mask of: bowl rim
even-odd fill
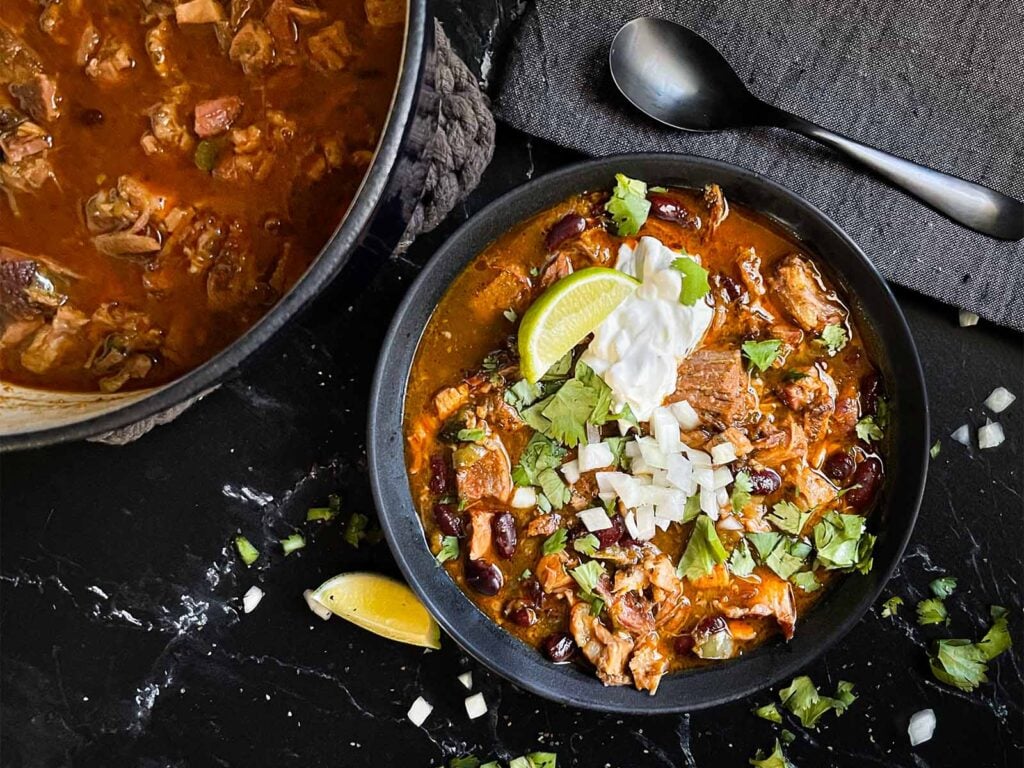
[[[476,213],[441,246],[409,288],[394,317],[381,350],[370,393],[367,452],[372,491],[387,542],[407,582],[450,637],[481,664],[520,687],[552,701],[591,710],[636,714],[662,714],[694,711],[746,697],[796,673],[849,632],[875,602],[900,562],[916,522],[927,476],[929,436],[928,404],[921,364],[907,323],[887,284],[864,253],[834,221],[801,196],[761,174],[718,160],[668,153],[630,153],[573,163],[515,188]],[[893,529],[891,520],[880,532],[874,567],[868,575],[845,578],[808,614],[795,638],[785,645],[773,640],[733,661],[666,676],[654,697],[627,687],[603,687],[594,674],[581,672],[575,665],[554,665],[485,616],[433,559],[411,496],[404,461],[403,414],[408,375],[424,329],[437,303],[454,278],[488,240],[487,232],[499,233],[588,185],[583,178],[611,177],[618,171],[656,183],[694,174],[723,184],[728,198],[730,185],[721,180],[731,178],[797,212],[844,250],[844,270],[829,267],[845,288],[858,323],[875,347],[875,358],[894,387],[895,436],[886,460],[900,471],[887,473],[885,496],[872,515],[874,523],[889,521],[895,506],[901,524]],[[462,250],[464,242],[480,241],[468,254]],[[761,210],[795,236],[787,223]],[[848,285],[854,279],[861,282],[855,291]],[[818,253],[807,241],[800,241],[812,252]]]
[[[370,165],[348,209],[335,230],[304,274],[280,300],[266,311],[259,320],[221,351],[198,366],[168,383],[156,387],[125,405],[88,418],[49,428],[18,432],[0,436],[0,452],[33,448],[85,439],[110,432],[161,413],[190,400],[204,397],[304,309],[345,265],[362,240],[384,195],[394,169],[398,165],[404,144],[414,118],[433,34],[432,18],[428,11],[428,0],[407,0],[407,14],[400,65],[384,129]]]

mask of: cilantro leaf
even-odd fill
[[[611,215],[618,236],[629,237],[636,235],[648,218],[651,203],[646,199],[647,185],[642,181],[631,179],[623,174],[616,174],[616,185],[612,192],[612,196],[605,205],[605,210]]]
[[[727,553],[719,538],[712,521],[707,515],[702,514],[697,517],[686,548],[677,568],[677,573],[680,578],[684,577],[692,581],[702,577],[711,572],[715,565],[725,562],[727,558]]]
[[[586,363],[578,362],[573,377],[560,386],[552,395],[526,408],[521,414],[525,422],[536,430],[561,443],[573,447],[586,441],[586,423],[599,426],[610,420],[621,418],[626,414],[611,413],[612,390]]]
[[[992,606],[991,613],[993,620],[993,624],[982,639],[977,645],[987,661],[991,660],[1012,647],[1012,639],[1009,632],[1005,609],[1000,606]]]
[[[857,699],[852,691],[854,686],[846,681],[839,681],[835,698],[822,695],[808,676],[801,676],[794,679],[790,685],[779,693],[783,706],[795,715],[805,728],[815,728],[817,723],[824,714],[831,710],[836,712],[837,716],[842,714]]]
[[[459,555],[459,542],[457,537],[453,536],[445,536],[442,540],[441,546],[435,558],[440,565],[450,560],[456,559]]]
[[[513,384],[505,390],[503,397],[504,400],[521,414],[524,409],[535,402],[543,396],[544,390],[543,382],[531,383],[525,379],[521,379]]]
[[[775,339],[761,341],[748,341],[743,343],[741,347],[742,351],[753,367],[762,372],[766,371],[774,362],[778,358],[782,344],[781,340]]]
[[[532,486],[539,485],[538,477],[542,471],[549,469],[555,469],[562,464],[567,451],[552,440],[540,433],[534,433],[523,450],[519,462],[512,472],[512,479],[519,486]]]
[[[934,677],[943,682],[967,692],[972,691],[988,679],[985,653],[975,644],[965,639],[941,639],[934,642],[929,658],[929,665]]]
[[[357,512],[353,512],[346,524],[343,536],[344,540],[353,547],[358,548],[362,540],[368,537],[366,530],[370,519],[364,514]]]
[[[858,438],[865,442],[876,442],[881,441],[884,436],[883,430],[874,417],[867,416],[856,422],[855,429]]]
[[[593,534],[588,534],[578,538],[573,543],[573,549],[578,552],[587,556],[593,556],[599,547],[600,543],[599,539]]]
[[[847,343],[849,339],[846,330],[841,326],[837,324],[830,324],[825,327],[817,341],[826,347],[829,355],[833,356],[841,350]]]
[[[693,306],[711,290],[708,279],[709,273],[696,261],[692,258],[684,255],[671,261],[671,267],[682,274],[682,285],[679,298],[680,303],[686,306]]]
[[[546,538],[542,545],[542,551],[544,555],[549,555],[564,551],[567,539],[567,530],[564,528],[559,528],[547,538]]]
[[[762,562],[767,558],[779,543],[782,538],[781,534],[772,532],[752,532],[746,534],[745,538],[755,549]]]
[[[738,514],[750,502],[753,489],[753,484],[749,474],[744,471],[740,471],[735,476],[731,498],[731,503],[733,511]]]
[[[592,614],[599,615],[605,602],[596,592],[597,585],[606,572],[604,567],[598,560],[590,560],[570,570],[569,573],[579,586],[581,591],[581,597],[590,604]]]
[[[932,459],[936,459],[940,455],[942,446],[941,440],[937,440],[931,447],[929,452]]]
[[[777,724],[782,724],[782,717],[776,705],[773,702],[754,709],[752,713],[761,718]]]
[[[472,755],[461,757],[455,757],[450,760],[449,764],[449,768],[480,768],[481,763],[479,759]]]
[[[806,571],[793,574],[789,579],[792,583],[806,593],[811,593],[816,591],[821,588],[821,584],[818,580],[813,571]]]
[[[758,768],[794,768],[793,764],[785,757],[780,742],[776,738],[773,751],[766,757],[760,749],[754,757],[749,759],[749,764]]]
[[[786,537],[781,540],[764,560],[764,564],[778,575],[782,579],[788,579],[807,564],[807,559],[812,550],[808,544],[793,538]]]
[[[553,508],[557,509],[565,506],[571,500],[571,490],[563,481],[562,477],[553,469],[548,468],[541,471],[537,477],[537,482],[545,496]]]
[[[260,556],[259,552],[245,536],[237,536],[234,540],[236,548],[243,562],[247,566],[251,566]]]
[[[684,523],[694,520],[700,513],[700,501],[699,494],[694,494],[688,498],[685,504],[683,518],[681,522]]]
[[[486,437],[486,431],[480,428],[466,429],[465,428],[459,430],[456,435],[458,440],[464,442],[469,442],[478,443]]]
[[[942,601],[935,598],[930,598],[920,601],[916,607],[918,624],[923,625],[945,624],[948,625],[949,620],[948,613]]]
[[[728,562],[728,566],[731,572],[737,576],[744,577],[751,574],[755,566],[755,562],[749,550],[748,544],[745,539],[741,539],[737,546],[733,549]]]
[[[300,533],[294,533],[284,539],[280,540],[285,557],[286,556],[305,547],[306,543],[305,539]]]
[[[830,511],[813,527],[813,534],[818,560],[826,569],[856,569],[864,560],[861,550],[861,544],[864,533],[865,520],[862,516],[846,514]]]
[[[328,507],[320,507],[308,508],[305,520],[308,522],[313,521],[329,521],[335,517],[340,512],[341,500],[337,494],[330,494],[328,497]]]
[[[882,607],[881,614],[882,618],[888,618],[897,615],[904,601],[900,596],[893,596],[884,602]]]
[[[767,520],[781,531],[798,536],[810,516],[810,512],[803,512],[793,503],[786,501],[781,501],[773,506],[772,512],[767,515]]]
[[[932,581],[929,586],[933,596],[941,600],[948,597],[955,591],[957,584],[957,578],[947,576]]]

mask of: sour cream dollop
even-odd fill
[[[611,388],[618,409],[627,403],[638,420],[648,421],[653,411],[676,389],[678,366],[698,345],[712,322],[713,308],[703,299],[690,306],[679,303],[683,275],[670,264],[682,254],[666,247],[655,237],[642,237],[635,249],[623,244],[619,252],[615,268],[642,281],[641,286],[602,322],[582,358]]]

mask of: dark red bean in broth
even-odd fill
[[[463,538],[466,534],[466,521],[464,516],[458,512],[454,505],[442,503],[435,503],[433,510],[435,523],[443,535],[448,536],[454,536],[458,538]]]
[[[863,416],[873,416],[877,414],[879,400],[883,395],[881,378],[878,373],[874,372],[863,375],[860,383],[861,403],[861,408]]]
[[[104,123],[105,117],[103,112],[94,108],[84,108],[79,114],[80,121],[85,125],[89,127],[93,127],[98,126]]]
[[[536,623],[537,619],[536,613],[532,608],[525,606],[521,606],[509,612],[508,619],[513,623],[521,627],[529,627]]]
[[[604,549],[619,543],[626,531],[624,521],[620,515],[614,515],[610,518],[612,523],[611,527],[593,532],[599,542],[599,549]]]
[[[850,479],[850,486],[844,497],[845,501],[855,510],[863,511],[871,504],[880,489],[884,476],[884,472],[881,461],[875,457],[870,457],[858,464]]]
[[[587,220],[577,213],[569,213],[552,226],[545,239],[545,246],[548,252],[555,252],[559,246],[567,240],[582,234],[587,229]]]
[[[843,451],[838,451],[829,455],[824,462],[822,468],[823,473],[831,480],[837,484],[842,485],[852,476],[856,468],[856,463],[852,456],[847,452]]]
[[[736,301],[743,295],[743,289],[737,281],[726,275],[719,275],[719,283],[726,297],[731,301]]]
[[[492,528],[493,541],[495,548],[501,557],[505,559],[511,559],[516,552],[517,544],[517,538],[516,521],[513,515],[507,510],[494,515],[491,522]]]
[[[763,468],[761,469],[748,469],[747,473],[751,481],[752,487],[752,493],[756,495],[768,496],[777,491],[782,483],[781,476],[775,471],[769,468]]]
[[[449,466],[443,455],[439,454],[433,454],[430,460],[430,473],[429,489],[433,494],[441,496],[448,494],[450,490],[450,471]]]
[[[467,584],[477,593],[487,596],[494,596],[501,590],[504,580],[501,570],[495,565],[483,559],[468,559],[465,564],[464,573]]]
[[[542,607],[544,596],[543,588],[535,577],[531,577],[522,581],[522,592],[524,599],[528,601],[536,608]]]
[[[682,203],[666,195],[659,193],[648,193],[647,198],[651,205],[649,214],[661,220],[677,223],[688,228],[696,228],[697,220],[685,207]]]
[[[691,634],[686,634],[676,637],[673,644],[675,652],[680,655],[685,655],[691,653],[695,645],[695,640]]]
[[[555,663],[563,663],[568,661],[575,655],[577,647],[572,637],[566,633],[556,633],[546,638],[542,643],[542,649],[546,657],[551,661]]]

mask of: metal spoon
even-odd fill
[[[756,126],[780,127],[793,130],[848,155],[943,214],[973,230],[1002,240],[1024,239],[1024,203],[996,191],[908,161],[854,141],[768,104],[751,94],[731,66],[710,43],[691,30],[670,21],[652,18],[639,18],[625,24],[614,37],[609,54],[610,72],[619,90],[635,107],[661,123],[683,130],[701,132]]]

